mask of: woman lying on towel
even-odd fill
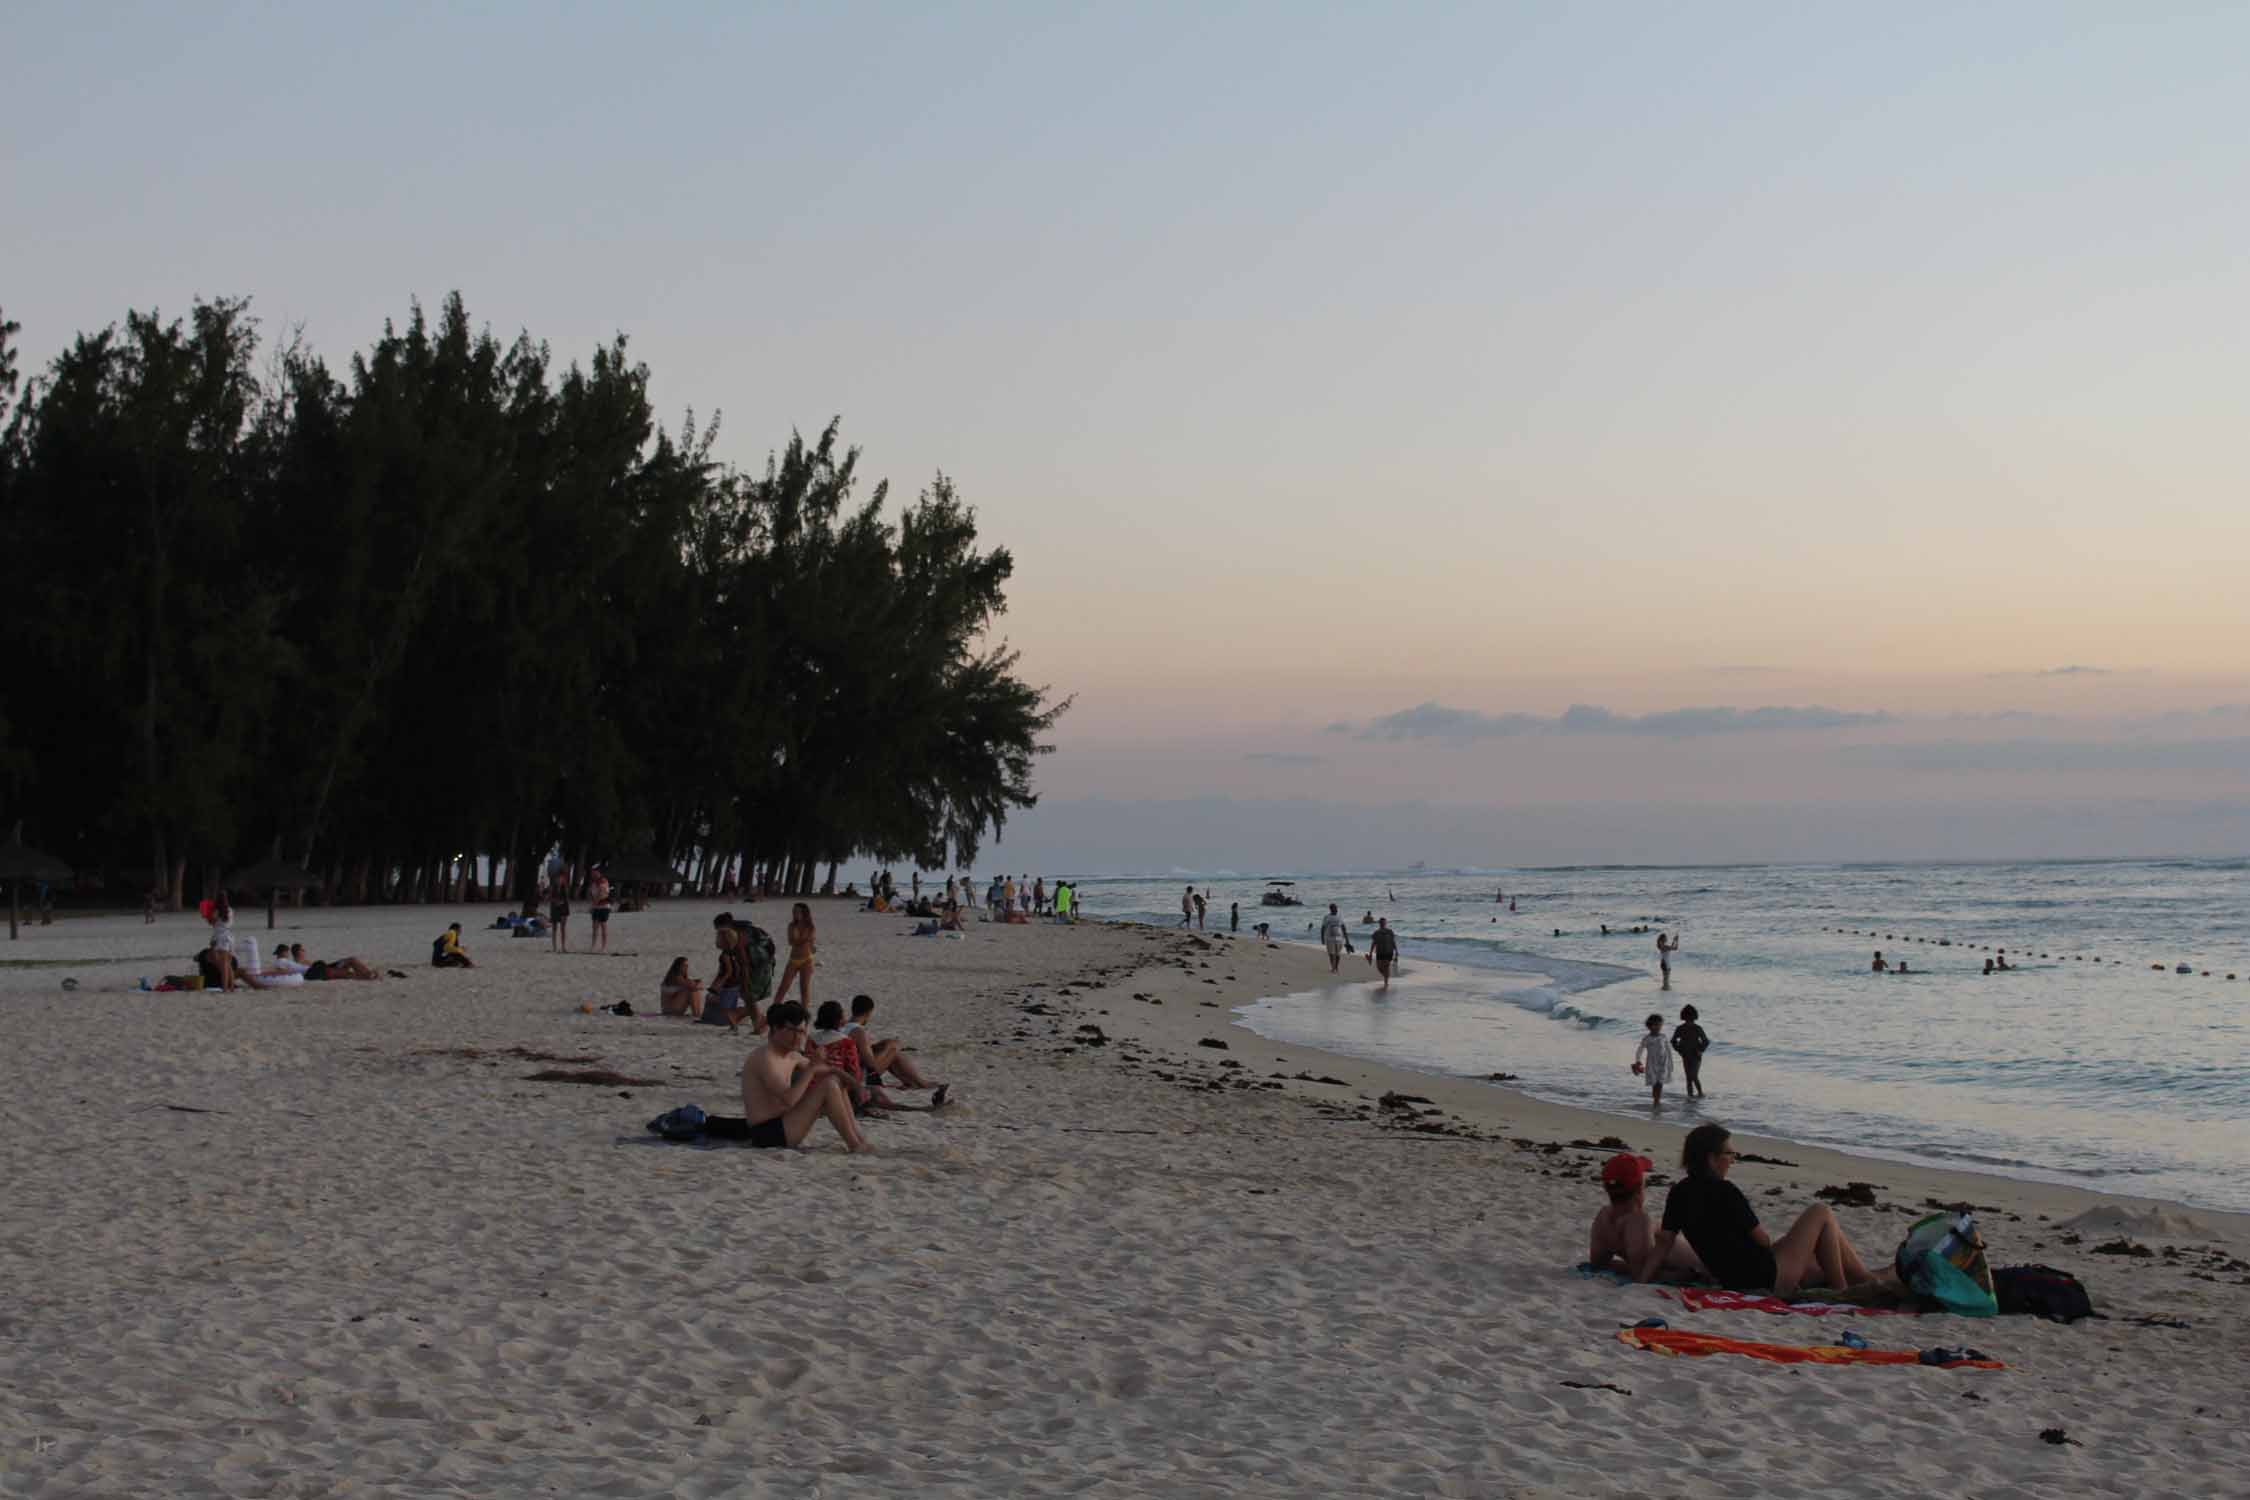
[[[1890,1278],[1869,1270],[1845,1237],[1831,1209],[1823,1203],[1812,1206],[1776,1241],[1760,1224],[1747,1198],[1727,1178],[1738,1157],[1725,1126],[1707,1122],[1688,1133],[1681,1158],[1687,1175],[1669,1190],[1660,1230],[1634,1274],[1638,1280],[1652,1280],[1683,1235],[1712,1275],[1726,1288],[1740,1291],[1771,1290],[1785,1297],[1805,1287],[1847,1288]]]

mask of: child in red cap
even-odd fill
[[[1613,1268],[1632,1276],[1654,1241],[1654,1228],[1644,1206],[1645,1177],[1654,1165],[1649,1157],[1624,1152],[1607,1159],[1600,1173],[1608,1201],[1593,1220],[1587,1261],[1597,1268]],[[1678,1238],[1659,1273],[1664,1279],[1687,1279],[1704,1275],[1704,1267],[1684,1238]]]

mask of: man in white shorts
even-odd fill
[[[1332,974],[1339,970],[1341,956],[1350,949],[1348,926],[1338,913],[1336,903],[1331,903],[1326,917],[1321,924],[1320,939],[1326,951]]]

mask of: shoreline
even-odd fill
[[[1347,970],[1331,976],[1318,945],[1270,939],[1285,956],[1292,987],[1277,994],[1232,995],[1223,1007],[1229,1029],[1296,1070],[1322,1072],[1351,1079],[1357,1094],[1420,1093],[1445,1112],[1485,1129],[1594,1139],[1625,1137],[1655,1160],[1660,1173],[1675,1169],[1680,1141],[1695,1122],[1545,1099],[1506,1083],[1423,1070],[1265,1036],[1245,1023],[1240,1011],[1261,1001],[1369,983]],[[2250,1212],[2211,1207],[2177,1199],[2015,1176],[1998,1169],[1987,1170],[1863,1153],[1746,1129],[1734,1135],[1753,1154],[1786,1156],[1802,1173],[1838,1183],[1914,1178],[1910,1190],[1924,1198],[1983,1202],[2002,1198],[2004,1207],[2059,1220],[2106,1205],[2160,1219],[2167,1214],[2193,1215],[2234,1238],[2250,1241]],[[1182,930],[1118,918],[1112,924],[1165,937],[1183,936]],[[1160,1023],[1137,1031],[1179,1046],[1177,1030]],[[1258,942],[1254,935],[1207,932],[1197,936],[1246,944]],[[1460,969],[1435,960],[1416,960],[1417,967]],[[1653,1137],[1664,1145],[1651,1150],[1641,1143]]]

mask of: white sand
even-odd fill
[[[1911,1212],[1927,1197],[1975,1201],[1997,1264],[2037,1259],[2081,1273],[2112,1322],[1824,1319],[1684,1312],[1655,1293],[1577,1280],[1600,1152],[1513,1146],[1616,1134],[1668,1161],[1678,1132],[1545,1106],[1481,1084],[1414,1077],[1265,1042],[1228,1023],[1226,1006],[1325,980],[1317,953],[1239,942],[1205,953],[1148,929],[981,926],[961,943],[905,939],[903,922],[827,905],[815,997],[876,993],[880,1023],[960,1091],[959,1108],[871,1125],[880,1155],[850,1159],[826,1129],[801,1153],[651,1145],[643,1123],[683,1100],[732,1113],[741,1039],[675,1022],[578,1015],[581,1000],[650,1003],[663,962],[684,951],[708,974],[710,905],[616,918],[612,942],[639,959],[550,956],[546,944],[469,931],[476,972],[431,972],[427,942],[451,915],[477,929],[494,909],[282,913],[317,954],[365,953],[411,978],[264,995],[125,995],[119,986],[184,964],[202,929],[193,918],[77,920],[35,929],[1,957],[127,960],[0,971],[0,1024],[9,1063],[0,1148],[0,1495],[870,1495],[1911,1495],[2250,1494],[2244,1267],[2221,1269],[2202,1250],[2250,1251],[2239,1219],[1749,1141],[1798,1167],[1741,1167],[1736,1180],[1784,1223],[1819,1185],[1862,1179]],[[2005,1374],[1664,1359],[1617,1345],[1615,1328],[1652,1313],[1697,1330],[1805,1344],[1851,1325],[1884,1347],[1971,1343],[2011,1364]],[[663,1085],[629,1090],[523,1082],[541,1063],[445,1052],[517,1046],[582,1056]],[[1402,1134],[1351,1112],[1389,1088],[1425,1095],[1488,1141]],[[1861,1247],[1885,1256],[1910,1214],[1857,1208],[1843,1217]],[[2096,1257],[2096,1224],[2183,1256]],[[1303,1071],[1347,1084],[1211,1085]],[[2051,1221],[2100,1211],[2074,1246]],[[2187,1331],[2129,1325],[2139,1312],[2186,1318]],[[1113,1040],[1064,1050],[1084,1023]],[[2041,1443],[2059,1425],[2083,1446]]]

